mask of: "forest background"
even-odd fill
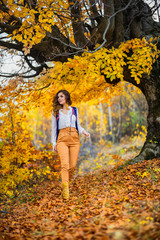
[[[0,187],[1,193],[2,234],[3,238],[26,238],[29,233],[30,238],[40,237],[50,239],[59,237],[63,239],[63,232],[67,231],[66,239],[83,238],[92,239],[96,233],[98,238],[104,235],[107,240],[111,233],[113,239],[124,239],[128,237],[132,239],[151,239],[158,239],[159,235],[159,194],[159,158],[160,154],[159,119],[159,103],[160,99],[159,82],[159,20],[154,21],[152,16],[156,11],[159,18],[159,6],[156,0],[152,10],[142,1],[124,1],[119,5],[120,1],[66,1],[48,2],[38,1],[0,1],[1,55],[2,76],[0,97],[1,103],[1,122],[0,126],[1,134],[0,148],[1,162],[1,176]],[[88,141],[81,135],[81,148],[77,168],[78,177],[71,185],[73,195],[66,213],[70,218],[68,225],[67,216],[62,217],[67,207],[60,196],[60,162],[57,154],[53,152],[51,142],[51,118],[53,97],[59,89],[67,89],[71,94],[73,105],[78,106],[81,125],[92,134]],[[9,55],[9,60],[17,61],[15,70],[12,63],[11,69],[3,67]],[[128,167],[124,171],[122,166],[128,159],[134,159],[135,166]],[[125,24],[115,25],[122,17],[122,11],[134,14],[123,14]],[[143,19],[148,17],[153,28],[144,25]],[[108,3],[115,6],[111,11],[107,12]],[[59,13],[59,9],[63,10],[63,18]],[[23,209],[27,209],[26,221]],[[88,203],[94,201],[94,208]],[[34,205],[39,209],[35,208],[32,216],[32,209]],[[124,27],[119,32],[117,26]],[[143,26],[143,34],[138,30]],[[123,36],[117,35],[125,30]],[[137,18],[137,9],[141,9]],[[103,18],[107,24],[103,27]],[[116,218],[118,225],[113,225]],[[106,226],[107,220],[111,227]],[[21,203],[27,204],[21,208]],[[81,195],[78,199],[76,192]],[[148,235],[150,228],[153,232]],[[28,222],[31,227],[27,229]],[[88,16],[91,26],[88,24]],[[127,20],[130,24],[128,29]],[[152,160],[147,162],[143,159]]]

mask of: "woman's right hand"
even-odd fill
[[[54,145],[53,147],[53,151],[57,152],[57,145]]]

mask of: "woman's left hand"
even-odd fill
[[[81,132],[88,138],[90,137],[90,133],[89,133],[86,131]]]

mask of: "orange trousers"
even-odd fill
[[[67,182],[69,182],[71,179],[73,177],[77,162],[80,146],[80,142],[78,132],[76,128],[72,127],[66,127],[68,128],[60,129],[57,141],[57,150],[60,157],[61,165],[61,171],[62,183]]]

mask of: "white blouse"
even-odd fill
[[[76,129],[76,118],[74,114],[73,115],[71,106],[69,106],[69,110],[68,110],[67,114],[64,114],[62,111],[62,109],[59,110],[59,129],[62,129],[68,127],[75,127]],[[52,113],[51,134],[51,141],[54,147],[56,144],[56,140],[57,124],[56,117],[54,117],[53,113]],[[78,108],[77,111],[77,121],[78,131],[80,135],[83,132],[84,128],[82,128],[79,122],[78,112]]]

